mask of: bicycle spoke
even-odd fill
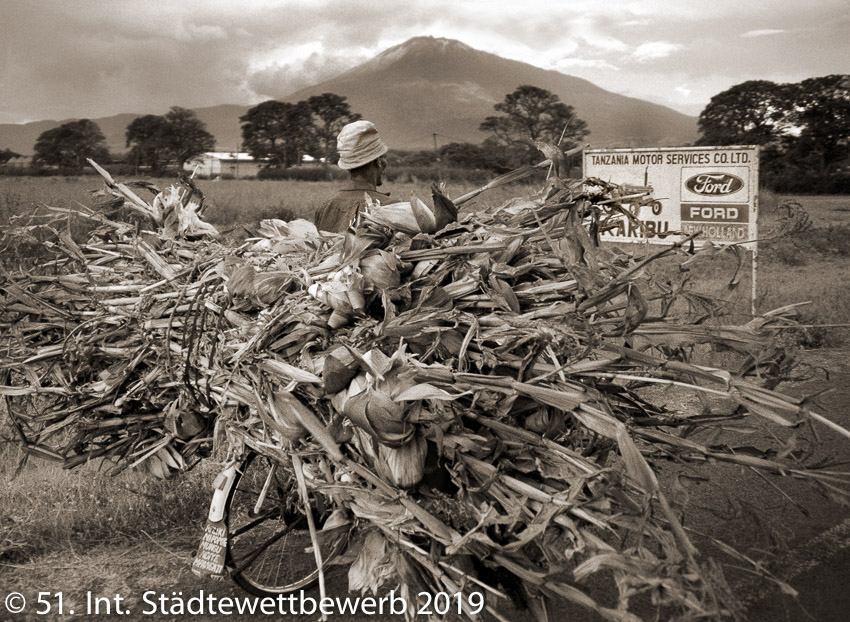
[[[240,557],[239,561],[245,560],[245,563],[231,572],[236,573],[240,573],[273,544],[292,530],[292,525],[288,525],[259,545],[251,552],[244,556]]]
[[[251,454],[243,463],[227,500],[226,515],[228,530],[228,563],[232,579],[249,592],[259,596],[287,593],[307,587],[314,582],[319,573],[307,525],[307,520],[296,487],[294,474],[286,465],[257,454]],[[327,498],[310,495],[310,504],[319,528],[332,510]],[[324,565],[339,554],[345,539],[333,539],[320,545]],[[257,507],[261,507],[259,515],[254,514]]]
[[[248,523],[234,530],[230,534],[230,536],[235,538],[244,533],[253,529],[270,518],[279,518],[281,514],[280,508],[273,508],[265,514],[260,515],[256,518]]]

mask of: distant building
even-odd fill
[[[33,156],[17,156],[12,158],[0,165],[0,170],[13,171],[20,171],[29,169],[32,165]]]
[[[251,178],[256,177],[259,171],[264,166],[264,161],[253,158],[250,154],[242,152],[208,152],[185,161],[184,170],[188,172],[195,172],[195,176],[211,178],[222,176],[237,178]]]

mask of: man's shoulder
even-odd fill
[[[385,203],[390,196],[390,194],[367,188],[343,188],[326,200],[324,204],[325,205],[360,203],[363,199],[364,195],[368,195],[372,199]]]
[[[358,211],[365,205],[364,195],[368,195],[373,200],[386,204],[390,195],[369,187],[348,186],[339,190],[336,194],[327,199],[317,212],[316,223],[319,228],[330,231],[344,231],[356,216]]]

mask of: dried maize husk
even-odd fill
[[[402,263],[395,254],[378,249],[372,249],[365,253],[359,262],[360,271],[368,285],[373,289],[381,290],[399,287],[401,280],[400,270]]]
[[[357,375],[359,368],[357,362],[346,347],[341,346],[328,353],[324,359],[321,376],[323,380],[326,393],[336,393],[348,387],[352,379]]]
[[[395,485],[401,488],[411,488],[420,482],[424,476],[427,453],[427,440],[420,436],[415,436],[410,442],[399,447],[390,447],[379,443],[376,467],[379,473],[389,479]]]
[[[269,409],[276,424],[276,429],[286,441],[293,442],[301,438],[306,434],[306,430],[300,422],[295,409],[303,410],[307,408],[298,399],[290,393],[285,391],[279,391],[274,394],[269,401]]]
[[[271,305],[278,301],[289,289],[293,279],[291,273],[287,272],[278,271],[261,273],[254,276],[253,282],[254,294],[259,301],[266,305]]]
[[[366,213],[368,218],[393,230],[412,235],[423,233],[435,233],[437,229],[437,222],[433,211],[415,195],[411,195],[410,201],[383,205],[371,202],[367,204]]]

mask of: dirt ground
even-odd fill
[[[850,619],[850,593],[846,588],[850,567],[850,510],[808,484],[788,478],[764,478],[750,470],[729,466],[721,467],[726,488],[733,492],[728,498],[709,485],[699,484],[689,489],[690,528],[696,533],[708,533],[724,540],[755,559],[764,560],[765,567],[800,594],[796,599],[750,574],[728,570],[726,577],[747,609],[746,621],[772,622],[812,620],[834,622]],[[810,405],[814,411],[845,427],[850,427],[850,360],[847,348],[810,350],[800,353],[800,360],[810,366],[811,379],[781,385],[777,390],[795,397],[811,396],[825,390]],[[811,460],[845,472],[850,465],[850,440],[832,431],[816,425],[807,447],[812,453]],[[715,478],[721,473],[715,464],[710,471]]]
[[[720,468],[735,494],[727,498],[709,484],[700,481],[699,468],[688,471],[694,484],[688,490],[689,527],[696,538],[706,533],[723,538],[755,558],[765,560],[765,566],[800,593],[796,600],[750,574],[726,568],[728,579],[747,608],[746,620],[754,622],[813,620],[824,622],[845,621],[850,613],[850,590],[845,589],[850,570],[850,511],[799,481],[781,479],[766,481],[750,471],[731,466]],[[244,615],[176,614],[170,598],[177,595],[186,604],[192,597],[250,599],[230,580],[200,579],[189,570],[198,542],[168,542],[144,536],[144,526],[140,526],[140,540],[134,547],[117,549],[105,547],[46,555],[23,564],[0,564],[0,600],[17,591],[28,600],[24,612],[12,615],[0,604],[0,620],[70,620],[74,618],[107,619],[113,615],[126,620],[199,621],[226,618],[235,622],[263,619],[316,620],[318,615]],[[850,427],[850,360],[847,349],[818,349],[799,353],[814,373],[810,379],[781,386],[780,391],[796,396],[811,395],[826,388],[831,390],[817,398],[814,409],[846,427]],[[819,429],[814,449],[818,457],[845,470],[850,460],[850,441],[829,430]],[[346,572],[338,567],[328,575],[328,596],[342,598],[357,596],[346,594]],[[361,614],[357,615],[335,613],[327,619],[343,622],[403,617]],[[558,618],[577,622],[596,618],[578,609]],[[36,613],[46,607],[37,603],[39,592],[51,592],[43,598],[51,603],[52,611],[44,616]],[[530,620],[528,613],[506,609],[507,620]],[[88,595],[99,605],[99,614],[89,614]],[[58,615],[58,592],[62,592],[64,616]],[[316,588],[303,593],[305,599],[320,597]],[[751,519],[758,513],[760,525]],[[165,598],[165,614],[160,599]]]
[[[778,535],[768,567],[781,579],[787,582],[800,593],[796,600],[777,591],[741,582],[749,591],[745,596],[750,604],[748,620],[776,622],[806,620],[830,622],[850,619],[850,591],[846,590],[850,573],[850,508],[842,506],[799,482],[787,482],[780,487],[790,496],[786,499],[769,488],[754,482],[743,489],[753,507],[765,510],[765,529]],[[806,352],[803,359],[821,372],[815,378],[783,388],[786,393],[799,397],[812,395],[826,388],[830,391],[817,398],[814,404],[815,410],[846,428],[850,428],[850,360],[847,349],[821,349]],[[838,470],[847,471],[850,464],[850,446],[847,439],[831,431],[816,427],[815,455]],[[747,534],[742,530],[735,539],[740,542]]]

